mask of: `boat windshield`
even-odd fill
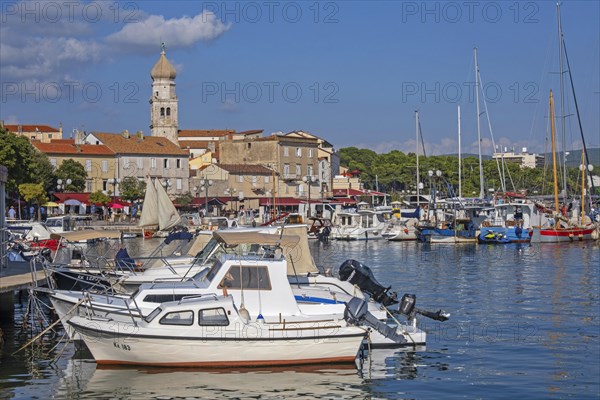
[[[218,273],[223,263],[218,259],[209,269],[205,269],[197,273],[192,279],[198,282],[206,282],[207,286],[214,278]]]
[[[158,307],[152,311],[149,315],[144,318],[146,322],[151,322],[156,316],[162,312],[162,308]]]
[[[195,256],[193,264],[196,265],[203,265],[208,263],[212,260],[217,260],[224,251],[215,238],[213,236],[209,241],[197,255]]]

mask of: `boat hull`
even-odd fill
[[[244,324],[244,326],[212,327],[192,326],[185,334],[176,336],[160,335],[130,324],[125,324],[112,321],[92,321],[79,317],[75,317],[69,322],[82,337],[98,364],[117,364],[180,367],[226,367],[290,365],[349,362],[354,362],[365,334],[364,330],[354,327],[335,327],[330,324],[318,325],[307,327],[292,323],[286,326],[279,324],[273,325],[259,322]]]
[[[531,240],[532,243],[548,243],[569,242],[589,240],[593,240],[594,227],[585,227],[563,228],[560,229],[547,227],[549,228],[533,228]]]
[[[479,243],[494,244],[519,243],[528,243],[531,239],[531,230],[514,227],[486,227],[481,229],[481,231],[477,238]]]
[[[453,244],[458,243],[477,243],[477,235],[475,231],[467,230],[462,230],[456,231],[452,229],[422,229],[418,235],[418,240],[422,242],[431,243],[449,243]]]

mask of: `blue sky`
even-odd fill
[[[477,47],[481,76],[487,92],[489,113],[495,144],[541,152],[546,148],[549,89],[559,92],[556,11],[555,2],[359,2],[239,2],[143,1],[90,3],[2,1],[0,35],[0,118],[7,123],[62,125],[67,133],[82,128],[87,131],[149,131],[150,70],[158,57],[162,40],[167,44],[167,55],[178,70],[179,129],[264,129],[266,134],[279,131],[305,130],[326,138],[338,148],[353,145],[385,152],[395,148],[406,152],[415,150],[414,110],[419,109],[427,154],[455,153],[457,149],[457,104],[462,108],[463,153],[477,151],[473,48]],[[600,3],[596,1],[569,1],[562,4],[562,21],[588,147],[600,147]],[[575,117],[566,119],[566,150],[582,147]],[[488,155],[493,150],[485,113],[481,119],[483,147]],[[566,101],[566,114],[575,113],[571,100]]]

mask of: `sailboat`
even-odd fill
[[[586,225],[572,225],[563,213],[560,212],[559,203],[556,150],[555,133],[555,125],[554,102],[553,94],[551,89],[549,102],[551,127],[551,138],[553,161],[554,210],[552,213],[553,218],[550,226],[533,227],[531,242],[570,242],[576,240],[589,240],[593,239],[592,235],[595,230],[595,226],[591,223]],[[582,181],[582,185],[586,184]]]
[[[181,217],[158,179],[147,178],[146,192],[143,205],[142,212],[138,226],[145,228],[146,227],[157,229],[159,231],[166,231],[176,226],[181,224]]]
[[[417,227],[421,217],[421,198],[420,191],[421,187],[419,167],[419,144],[421,135],[420,128],[419,111],[415,110],[415,117],[416,143],[416,208],[413,210],[402,210],[398,207],[393,214],[392,218],[388,223],[382,235],[390,241],[408,241],[417,240],[417,236],[418,232]]]

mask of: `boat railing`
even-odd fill
[[[96,311],[92,297],[90,292],[84,291],[84,296],[81,302],[84,307],[85,307],[86,317],[88,320],[101,319],[99,320],[111,321],[112,318],[100,315]],[[126,301],[123,302],[125,306],[127,313],[132,321],[133,325],[137,327],[137,322],[133,312],[135,311],[139,317],[142,317],[142,312],[134,298],[132,300],[134,307],[135,305],[135,310],[132,309],[130,302]]]
[[[189,301],[193,301],[199,299],[204,299],[208,300],[209,299],[218,300],[218,295],[215,293],[208,293],[204,294],[198,294],[194,295],[184,296],[178,301],[178,305]]]

